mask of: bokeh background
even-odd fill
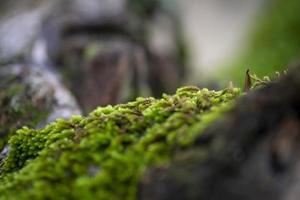
[[[132,100],[138,96],[159,96],[163,93],[173,93],[178,86],[193,84],[203,87],[216,88],[226,87],[231,80],[236,86],[242,86],[247,68],[259,76],[275,76],[275,72],[285,70],[299,59],[300,47],[300,0],[253,0],[249,1],[241,0],[86,0],[11,0],[1,2],[0,9],[0,63],[2,67],[19,64],[28,69],[35,68],[51,71],[58,79],[75,97],[84,112],[89,111],[100,105],[114,104]]]

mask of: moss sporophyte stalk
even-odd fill
[[[146,98],[138,98],[132,102],[115,106],[100,107],[90,113],[87,117],[75,116],[68,120],[59,119],[43,128],[38,130],[31,129],[24,127],[16,132],[9,140],[9,155],[2,161],[1,170],[1,182],[0,187],[1,199],[131,199],[137,199],[137,186],[141,176],[147,167],[160,165],[168,163],[176,151],[188,148],[193,144],[194,140],[208,124],[215,120],[224,112],[231,108],[232,100],[241,94],[240,89],[232,88],[219,91],[212,91],[195,87],[184,87],[177,90],[175,95],[163,95],[162,99]]]

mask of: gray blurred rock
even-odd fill
[[[66,87],[60,82],[60,78],[55,72],[45,68],[37,66],[32,65],[28,65],[14,64],[16,65],[11,65],[0,68],[0,77],[18,77],[14,79],[24,86],[23,90],[21,92],[25,95],[31,100],[32,105],[41,103],[44,105],[39,105],[39,112],[48,112],[48,116],[46,120],[40,123],[40,125],[48,123],[53,121],[58,118],[69,118],[73,115],[77,115],[82,114],[80,110],[75,99]],[[16,100],[12,99],[11,106],[15,106],[22,107],[22,105],[16,105],[24,103]],[[11,82],[6,86],[9,87],[15,83]],[[22,95],[17,93],[14,95]]]

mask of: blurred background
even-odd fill
[[[51,72],[70,92],[74,97],[83,111],[87,112],[100,105],[114,104],[132,100],[139,96],[154,96],[159,97],[163,93],[172,93],[180,86],[190,84],[212,88],[227,87],[229,81],[233,81],[235,85],[242,86],[246,69],[260,76],[274,76],[276,71],[282,71],[298,61],[300,50],[300,0],[294,0],[184,0],[38,0],[10,0],[1,2],[0,9],[0,63],[2,67],[18,64],[29,70],[33,68],[39,68]]]

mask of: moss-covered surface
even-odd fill
[[[169,164],[165,166],[154,167],[146,171],[142,179],[139,191],[139,198],[145,200],[163,200],[167,199],[178,200],[186,199],[235,200],[263,200],[267,199],[278,200],[299,198],[299,181],[298,177],[299,169],[300,107],[300,65],[295,69],[291,69],[287,75],[252,92],[239,99],[232,110],[224,117],[205,129],[196,140],[192,149],[188,149],[177,153]]]
[[[242,85],[243,77],[241,75],[246,69],[250,69],[260,76],[269,75],[273,74],[276,71],[281,71],[287,67],[293,59],[297,59],[299,57],[300,47],[300,14],[299,10],[300,4],[300,0],[290,0],[286,1],[278,0],[268,2],[262,13],[257,18],[257,25],[250,36],[250,40],[243,55],[235,62],[230,64],[224,73],[219,73],[219,78],[233,80]]]
[[[47,106],[45,106],[44,98],[38,98],[33,96],[30,92],[31,90],[29,85],[25,84],[22,76],[10,74],[12,75],[0,75],[0,82],[0,149],[1,151],[7,142],[9,137],[15,133],[15,131],[25,125],[25,124],[30,127],[34,127],[36,126],[47,117]]]
[[[9,140],[10,150],[8,155],[2,163],[0,191],[2,199],[117,199],[137,199],[138,183],[140,176],[147,167],[167,163],[177,151],[188,148],[192,145],[195,137],[211,122],[220,116],[222,112],[231,108],[231,100],[240,95],[240,90],[235,88],[221,91],[210,91],[206,89],[201,90],[195,87],[185,87],[177,90],[175,95],[164,95],[161,99],[147,98],[138,98],[136,101],[115,106],[100,107],[86,117],[76,116],[69,120],[59,120],[39,130],[30,129],[25,127],[21,129]]]

